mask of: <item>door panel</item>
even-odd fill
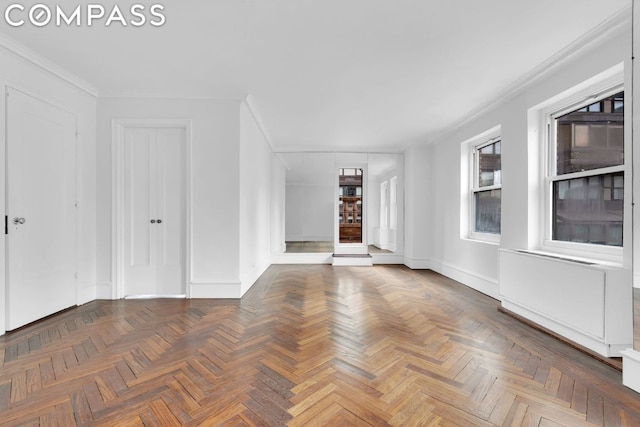
[[[155,217],[155,213],[152,208],[154,195],[151,190],[155,185],[155,170],[152,170],[155,163],[155,144],[152,134],[149,129],[127,129],[125,136],[125,235],[126,239],[124,247],[125,253],[125,283],[127,283],[126,295],[134,295],[155,294],[156,274],[155,270],[156,254],[151,248],[155,248],[155,236],[149,220]]]
[[[184,251],[185,244],[183,231],[185,221],[184,214],[185,210],[184,149],[184,130],[177,128],[157,129],[158,162],[157,195],[158,218],[163,221],[157,228],[157,236],[160,243],[158,247],[158,293],[165,294],[180,294],[184,293],[182,284]]]
[[[184,262],[185,184],[184,180],[185,144],[184,131],[179,128],[124,128],[124,169],[125,227],[124,264],[125,296],[142,295],[184,294],[183,271]]]
[[[72,114],[15,90],[7,88],[7,211],[9,222],[7,241],[8,291],[7,305],[9,330],[16,328],[76,304],[75,197],[76,155],[75,148],[76,119]],[[13,224],[13,218],[24,219],[23,223]]]

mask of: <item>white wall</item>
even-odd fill
[[[254,116],[247,104],[243,103],[240,107],[240,152],[239,185],[240,197],[239,228],[240,246],[239,259],[241,294],[245,293],[270,264],[271,252],[271,228],[272,224],[271,215],[272,210],[271,191],[272,183],[271,179],[272,151]]]
[[[285,241],[286,189],[286,168],[280,158],[275,154],[271,154],[271,253],[278,254],[284,253],[286,249]]]
[[[619,29],[575,55],[532,84],[506,98],[502,104],[491,107],[473,119],[461,125],[429,147],[410,147],[406,153],[406,211],[407,225],[406,241],[408,265],[416,260],[428,257],[431,268],[494,297],[498,296],[497,282],[498,248],[532,248],[531,228],[527,224],[539,222],[539,210],[530,205],[536,201],[528,192],[531,177],[537,173],[529,161],[528,129],[527,114],[530,108],[625,60],[627,89],[629,85],[630,32],[628,26]],[[461,143],[498,125],[502,125],[502,154],[503,176],[502,203],[502,232],[500,245],[475,241],[463,238],[460,231],[461,213]],[[626,226],[624,265],[630,266],[630,227]]]
[[[111,151],[112,139],[111,130],[112,120],[116,118],[191,119],[191,124],[191,238],[190,295],[194,297],[240,297],[239,260],[239,211],[240,201],[239,166],[240,102],[212,100],[101,98],[98,103],[97,136],[97,246],[99,297],[110,298],[114,295],[111,258]]]
[[[285,220],[286,234],[286,241],[333,241],[334,229],[334,200],[335,192],[333,183],[328,183],[324,185],[317,183],[307,185],[292,183],[287,183],[286,188],[286,216]]]
[[[376,233],[380,226],[380,220],[382,213],[380,209],[381,202],[380,185],[387,179],[380,176],[373,176],[369,173],[368,180],[368,191],[365,198],[368,228],[367,226],[367,240],[369,244],[374,244],[376,241]]]
[[[96,247],[95,243],[96,211],[96,183],[95,166],[96,145],[95,130],[96,100],[95,96],[62,79],[38,66],[11,53],[11,47],[7,42],[6,47],[0,46],[0,84],[3,88],[9,86],[20,90],[32,96],[55,105],[76,115],[78,128],[77,163],[77,192],[78,196],[77,253],[78,283],[77,303],[82,304],[94,299],[96,294]],[[6,294],[5,243],[0,248],[0,334],[5,332]],[[0,211],[6,212],[5,201],[5,148],[0,150]],[[2,146],[6,147],[5,134],[6,102],[1,102],[0,107],[0,135]],[[31,59],[44,66],[52,65],[32,55]]]
[[[402,252],[402,247],[398,245],[398,241],[397,237],[403,233],[397,231],[402,229],[402,217],[401,212],[402,202],[400,186],[402,182],[402,176],[398,176],[399,167],[392,168],[375,176],[370,176],[369,181],[367,198],[368,226],[368,243],[373,245],[376,241],[376,233],[380,233],[379,229],[382,215],[381,208],[381,184],[386,181],[387,185],[386,203],[388,207],[387,212],[387,223],[386,230],[381,232],[387,235],[382,239],[384,244],[382,249]],[[391,200],[391,178],[397,177],[398,181],[397,187],[398,193],[396,194],[397,202],[397,225],[396,230],[390,230],[390,214],[392,209]],[[398,156],[398,161],[402,161],[402,156]]]
[[[404,246],[405,263],[409,268],[420,269],[431,268],[430,259],[430,253],[431,247],[443,243],[434,241],[432,236],[433,222],[436,215],[443,207],[433,202],[433,189],[432,180],[434,179],[431,153],[432,147],[428,145],[415,145],[410,147],[405,151],[404,160],[404,186],[402,179],[397,183],[400,191],[404,187]],[[399,191],[399,201],[402,195]],[[401,219],[401,211],[399,215]]]

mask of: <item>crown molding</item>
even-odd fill
[[[253,96],[250,94],[245,97],[244,102],[261,132],[263,136],[268,144],[272,152],[276,152],[275,148],[263,122],[260,115]]]
[[[59,66],[38,54],[32,50],[5,35],[0,33],[0,48],[20,59],[25,61],[58,78],[66,82],[72,86],[94,97],[98,98],[98,89],[94,86],[65,69]]]
[[[632,13],[632,6],[629,4],[612,16],[550,57],[506,87],[488,102],[473,110],[458,121],[454,129],[449,128],[435,135],[427,144],[434,145],[441,142],[461,127],[480,117],[488,111],[491,111],[519,95],[523,90],[544,78],[560,67],[566,64],[576,56],[580,54],[597,43],[610,39],[624,31],[625,26],[631,27]],[[409,143],[403,148],[405,150],[416,143]]]

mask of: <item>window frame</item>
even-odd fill
[[[469,142],[469,151],[470,167],[469,165],[470,178],[468,196],[469,214],[468,212],[469,223],[468,235],[470,239],[496,244],[500,244],[502,229],[502,216],[501,221],[500,233],[489,233],[476,231],[476,193],[494,190],[501,190],[501,211],[502,209],[502,193],[503,175],[501,167],[500,179],[500,183],[487,186],[480,186],[479,179],[480,163],[479,165],[480,158],[479,154],[480,150],[490,145],[500,142],[500,155],[502,160],[503,139],[501,133],[501,129],[499,128],[489,133],[482,135]]]
[[[617,263],[621,263],[623,259],[623,249],[625,245],[625,234],[624,230],[628,225],[625,199],[631,195],[626,191],[629,184],[627,165],[629,157],[627,140],[628,112],[629,108],[625,108],[624,118],[625,124],[623,148],[624,152],[624,158],[621,165],[610,166],[589,170],[585,170],[557,175],[557,134],[556,119],[572,112],[579,110],[625,90],[622,74],[613,78],[589,87],[548,106],[542,111],[543,139],[543,220],[540,246],[542,250],[568,255]],[[553,239],[553,187],[555,182],[581,178],[600,176],[623,172],[624,178],[623,213],[623,240],[621,246],[606,245],[593,243],[572,242]],[[629,98],[625,97],[626,103]]]

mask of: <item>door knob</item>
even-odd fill
[[[156,220],[152,219],[150,222],[153,224],[157,223],[156,222]]]
[[[17,225],[20,224],[24,224],[26,222],[25,218],[19,218],[17,217],[13,219],[13,224]]]

